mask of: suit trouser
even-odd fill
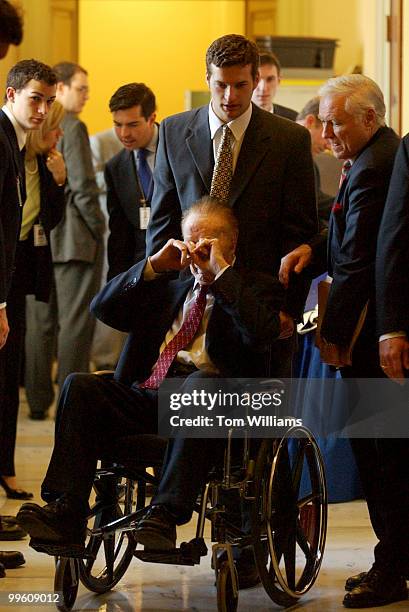
[[[157,391],[134,389],[113,380],[91,374],[70,374],[62,389],[57,412],[54,448],[46,476],[42,485],[42,497],[47,502],[64,494],[74,499],[79,507],[86,507],[93,482],[98,459],[108,455],[115,441],[122,437],[148,433],[157,433]]]
[[[82,508],[86,512],[98,459],[110,455],[110,450],[119,438],[134,436],[137,445],[137,434],[157,433],[157,391],[126,386],[113,380],[91,374],[72,374],[67,379],[62,390],[57,413],[55,443],[47,473],[42,486],[42,497],[46,502],[64,495],[75,501],[75,506]],[[195,440],[181,440],[182,450],[170,464],[161,479],[162,491],[170,496],[159,503],[166,503],[169,510],[177,515],[180,523],[187,522],[191,516],[196,499],[216,458],[212,450],[213,445],[224,449],[225,442],[221,440]],[[126,453],[132,452],[131,447]]]
[[[72,261],[65,263],[53,263],[55,284],[48,304],[27,300],[26,366],[25,379],[27,399],[32,413],[44,413],[53,401],[53,389],[51,377],[52,364],[56,348],[58,360],[58,385],[61,390],[66,377],[73,372],[89,372],[90,352],[95,325],[95,319],[89,310],[90,303],[100,286],[103,250],[101,242],[94,264],[80,261]]]
[[[351,444],[357,464],[368,507],[372,526],[379,541],[374,550],[375,566],[409,577],[409,442],[407,438],[395,439],[378,437],[365,439],[359,438],[351,439]],[[342,376],[346,378],[384,378],[385,376],[379,365],[378,349],[377,344],[365,345],[358,342],[354,350],[352,367],[341,369]]]
[[[15,475],[14,457],[16,437],[17,418],[19,403],[19,390],[21,369],[24,352],[25,312],[25,303],[28,280],[24,272],[30,273],[28,267],[30,262],[26,260],[26,246],[25,241],[17,245],[15,264],[15,271],[7,301],[7,314],[10,330],[6,344],[0,351],[0,475],[10,476]]]

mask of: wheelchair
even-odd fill
[[[253,547],[255,561],[263,587],[273,602],[282,607],[292,606],[312,587],[318,575],[324,553],[327,522],[327,496],[324,469],[320,450],[310,431],[303,427],[294,426],[280,439],[263,439],[256,442],[244,436],[238,462],[233,453],[233,431],[229,431],[223,465],[209,474],[209,479],[197,501],[195,509],[198,515],[195,538],[173,550],[153,551],[139,548],[135,536],[135,526],[145,509],[147,488],[157,486],[158,480],[146,467],[160,466],[167,441],[152,435],[137,436],[138,457],[120,457],[129,440],[118,440],[114,463],[105,456],[96,474],[94,483],[95,499],[89,516],[85,551],[80,552],[55,546],[39,547],[32,541],[33,548],[54,555],[56,563],[54,589],[59,595],[58,609],[65,612],[73,608],[80,583],[95,593],[106,593],[118,583],[125,573],[133,557],[145,562],[196,566],[208,552],[204,537],[205,520],[209,520],[211,526],[212,558],[217,594],[217,608],[219,612],[235,612],[238,607],[239,592],[238,577],[233,554],[234,548]],[[247,508],[250,526],[244,529],[229,517],[225,504],[226,495],[233,495]]]

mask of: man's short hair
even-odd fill
[[[349,74],[329,79],[318,91],[319,97],[332,96],[345,96],[345,109],[349,114],[360,116],[364,115],[366,111],[372,109],[376,115],[377,125],[381,126],[385,125],[385,118],[386,110],[382,92],[378,85],[370,78],[360,74]]]
[[[218,67],[227,67],[236,65],[245,66],[251,64],[251,72],[254,80],[257,77],[259,64],[259,52],[255,43],[244,36],[235,34],[231,34],[220,37],[211,44],[206,53],[206,67],[207,75],[211,76],[211,63]]]
[[[61,82],[70,87],[72,79],[76,73],[81,72],[88,76],[88,73],[83,67],[76,63],[70,62],[61,62],[53,66],[53,70],[56,72],[58,82]]]
[[[222,216],[226,220],[226,225],[231,231],[232,235],[237,238],[239,232],[238,225],[238,221],[232,209],[228,204],[221,202],[215,198],[208,196],[204,196],[199,200],[192,204],[192,206],[183,212],[181,223],[182,232],[187,221],[191,215],[195,214],[206,217],[214,215]]]
[[[118,88],[112,96],[109,102],[109,108],[111,112],[128,109],[132,107],[140,105],[141,109],[141,113],[146,120],[156,111],[156,100],[152,90],[143,83],[129,83]]]
[[[260,66],[268,65],[276,67],[278,76],[280,76],[281,72],[281,66],[280,62],[278,58],[274,53],[270,52],[262,52],[259,56],[259,60]]]
[[[300,121],[305,120],[308,115],[313,115],[319,122],[319,109],[320,97],[316,96],[307,102],[300,112],[298,114],[295,121]]]
[[[21,43],[23,35],[23,21],[20,12],[6,0],[0,0],[0,43],[18,45]]]
[[[18,91],[22,90],[30,80],[42,81],[51,86],[57,84],[57,76],[50,66],[31,58],[30,60],[23,60],[15,64],[10,70],[7,76],[6,83],[6,88],[11,87]]]

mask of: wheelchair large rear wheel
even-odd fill
[[[322,561],[325,545],[327,521],[327,494],[323,462],[319,448],[311,433],[304,427],[294,427],[280,440],[264,440],[260,448],[255,469],[255,501],[253,509],[252,524],[256,562],[264,588],[273,601],[280,605],[289,606],[310,589],[316,580]]]
[[[132,512],[133,506],[134,485],[130,480],[114,478],[107,482],[106,478],[95,482],[96,500],[88,523],[89,535],[86,544],[87,552],[92,553],[92,558],[79,559],[80,581],[90,590],[97,593],[105,593],[114,587],[124,575],[132,559],[137,544],[131,531],[115,533],[105,536],[94,534],[94,530]]]
[[[59,557],[56,560],[56,566],[54,584],[54,592],[59,594],[59,601],[57,604],[57,609],[61,612],[69,612],[74,605],[77,596],[79,585],[79,560],[75,558]]]

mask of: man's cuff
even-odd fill
[[[381,335],[379,339],[379,342],[381,342],[385,340],[394,338],[399,337],[406,337],[406,333],[403,331],[398,331],[396,332],[392,332],[385,334]]]
[[[144,281],[151,281],[161,276],[162,276],[162,274],[155,272],[152,266],[150,259],[150,257],[148,257],[143,271],[143,277]]]
[[[0,310],[3,309],[5,309],[7,305],[7,304],[5,301],[4,303],[0,303]]]

